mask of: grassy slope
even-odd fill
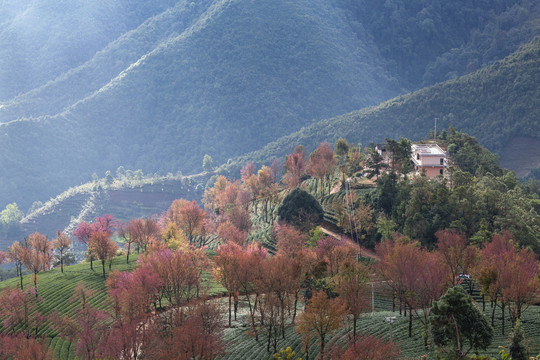
[[[99,292],[89,303],[99,308],[106,308],[105,295],[105,284],[100,272],[100,264],[95,262],[96,270],[91,271],[88,262],[66,267],[64,275],[57,269],[40,274],[38,286],[40,295],[44,300],[39,309],[46,314],[55,309],[68,315],[75,306],[67,303],[76,285],[81,281]],[[385,317],[394,316],[398,318],[393,327],[393,340],[399,342],[404,356],[411,357],[418,357],[429,352],[423,349],[422,324],[415,319],[413,326],[413,337],[408,339],[407,332],[408,326],[407,319],[399,316],[399,312],[391,312],[391,300],[383,292],[375,289],[375,313],[362,316],[358,326],[360,332],[369,332],[385,339],[389,339],[389,325],[383,321]],[[266,345],[264,335],[259,343],[247,335],[245,327],[240,327],[226,331],[227,355],[222,359],[246,359],[247,355],[251,359],[272,359],[271,354],[266,353]],[[540,306],[533,306],[523,313],[523,326],[534,354],[540,352]],[[73,359],[73,349],[70,343],[57,337],[55,332],[48,327],[48,323],[44,323],[39,331],[40,335],[48,337],[51,345],[59,355],[61,359]],[[498,352],[498,346],[505,345],[507,336],[501,334],[500,309],[497,309],[494,336],[492,344],[486,353],[492,356],[496,356]],[[301,353],[301,339],[292,326],[287,331],[286,340],[280,339],[278,343],[278,348],[290,346],[299,354]],[[126,266],[125,257],[119,257],[114,260],[113,270],[128,270],[134,268],[136,256],[132,256],[133,262]],[[224,290],[209,278],[210,293],[220,293]],[[18,279],[12,279],[0,283],[0,290],[8,286],[12,287],[18,285]],[[318,350],[317,344],[313,343],[311,347],[311,355],[317,354]],[[24,284],[30,286],[31,282],[29,275],[24,275]],[[486,316],[490,317],[491,311],[488,303],[486,307]],[[510,323],[507,317],[506,322],[508,335]],[[343,333],[337,333],[336,337],[344,337]],[[241,302],[241,307],[248,307],[246,303]],[[243,324],[243,319],[239,318],[238,324]]]
[[[68,314],[76,307],[76,304],[68,304],[67,300],[72,296],[74,288],[81,282],[98,292],[89,302],[98,308],[104,308],[108,305],[104,302],[106,288],[104,279],[102,275],[101,263],[98,261],[94,261],[94,270],[90,270],[90,264],[85,262],[80,264],[64,267],[64,273],[61,273],[59,268],[38,274],[38,294],[43,300],[38,309],[46,315],[55,309],[61,313]],[[121,256],[113,260],[112,271],[117,270],[121,271],[133,269],[136,265],[137,255],[130,255],[130,264],[126,264],[126,256]],[[7,287],[14,287],[19,285],[19,277],[0,282],[0,290]],[[38,332],[42,335],[53,336],[57,334],[48,327],[48,323],[44,323]],[[33,283],[31,279],[31,275],[23,275],[23,286],[33,287]],[[105,267],[108,275],[108,266]]]
[[[63,274],[57,269],[38,274],[38,294],[43,299],[38,308],[43,314],[47,315],[55,309],[62,314],[70,314],[77,305],[68,303],[75,287],[81,282],[98,292],[88,302],[99,309],[108,309],[105,281],[102,276],[101,263],[97,260],[92,271],[88,262],[65,267]],[[74,359],[73,347],[71,343],[58,337],[56,332],[49,327],[49,322],[45,321],[38,331],[40,336],[44,336],[57,353],[61,360]],[[112,269],[120,271],[131,270],[136,267],[137,254],[132,254],[130,258],[130,264],[126,264],[126,256],[121,256],[114,259]],[[211,275],[206,275],[205,279],[209,294],[218,294],[223,292],[223,288],[216,284]],[[19,277],[0,282],[0,291],[5,288],[19,286]],[[31,275],[25,275],[23,281],[24,286],[33,286]],[[1,321],[0,323],[0,334],[4,331]],[[108,266],[106,270],[108,275]]]

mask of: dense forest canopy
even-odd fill
[[[379,103],[396,95],[477,70],[509,54],[538,34],[539,7],[536,1],[454,2],[399,1],[382,3],[375,1],[288,1],[206,0],[194,2],[162,0],[150,3],[143,1],[95,2],[5,1],[0,26],[0,72],[1,86],[0,122],[1,153],[0,206],[16,202],[25,212],[35,200],[44,201],[68,187],[88,180],[95,171],[100,175],[121,165],[148,173],[199,172],[204,154],[209,154],[217,164],[262,146],[313,122]],[[508,124],[484,128],[487,137],[508,133],[535,134],[508,114],[520,114],[527,125],[527,109],[505,106],[500,115]],[[432,103],[433,112],[419,108],[402,121],[413,123],[403,135],[416,139],[426,132],[426,124],[414,124],[416,118],[438,116],[438,104]],[[467,125],[461,126],[459,113],[452,112],[457,121],[445,121],[470,132],[493,150],[499,150],[506,138],[496,139],[494,147]],[[377,128],[392,129],[379,119],[375,119],[363,130],[366,138],[378,138]],[[474,109],[474,104],[462,105],[476,125],[481,117]],[[528,98],[523,87],[517,86],[514,99]],[[536,88],[538,80],[526,86]],[[534,73],[523,77],[534,79]]]
[[[268,144],[261,149],[237,158],[222,166],[224,172],[237,172],[243,162],[251,160],[260,163],[267,163],[275,157],[282,156],[300,142],[308,149],[313,149],[322,141],[330,140],[335,141],[343,134],[349,142],[367,144],[371,142],[378,142],[387,137],[392,138],[406,137],[414,140],[432,137],[436,121],[439,130],[451,125],[476,137],[482,145],[493,151],[500,153],[504,151],[506,142],[513,138],[520,136],[533,139],[532,146],[538,146],[540,109],[536,106],[540,98],[538,83],[540,79],[540,37],[536,37],[531,43],[525,45],[512,55],[483,69],[456,79],[437,84],[406,95],[401,96],[376,106],[318,122]],[[538,150],[534,148],[515,154],[514,161],[530,153],[534,153]],[[432,134],[425,136],[430,128]],[[533,158],[526,158],[532,162]]]

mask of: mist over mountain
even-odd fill
[[[51,0],[3,0],[1,3],[0,22],[0,78],[2,82],[0,89],[0,100],[6,101],[21,93],[25,93],[54,79],[69,70],[86,62],[109,43],[124,33],[136,28],[148,18],[161,12],[175,4],[175,0],[162,0],[150,3],[146,2],[121,0],[117,1]]]
[[[260,147],[313,122],[376,104],[402,93],[473,71],[507,55],[539,33],[539,5],[532,1],[431,1],[394,1],[383,4],[378,1],[236,0],[164,1],[3,1],[0,26],[0,206],[16,201],[26,210],[34,200],[45,200],[69,186],[89,180],[93,172],[102,174],[121,165],[149,173],[183,172],[190,173],[200,171],[204,153],[211,155],[217,164]]]

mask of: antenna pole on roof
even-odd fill
[[[437,137],[437,118],[435,117],[434,119],[435,123],[434,138],[435,141]]]

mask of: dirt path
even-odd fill
[[[337,182],[331,190],[330,193],[331,194],[337,193],[341,188],[341,180]]]
[[[343,238],[352,241],[354,241],[347,236],[342,234],[339,234],[328,229],[323,226],[325,225],[321,225],[320,228],[324,233],[333,237],[337,239]],[[360,248],[361,256],[366,256],[372,258],[379,261],[379,257],[371,250],[361,246]]]

